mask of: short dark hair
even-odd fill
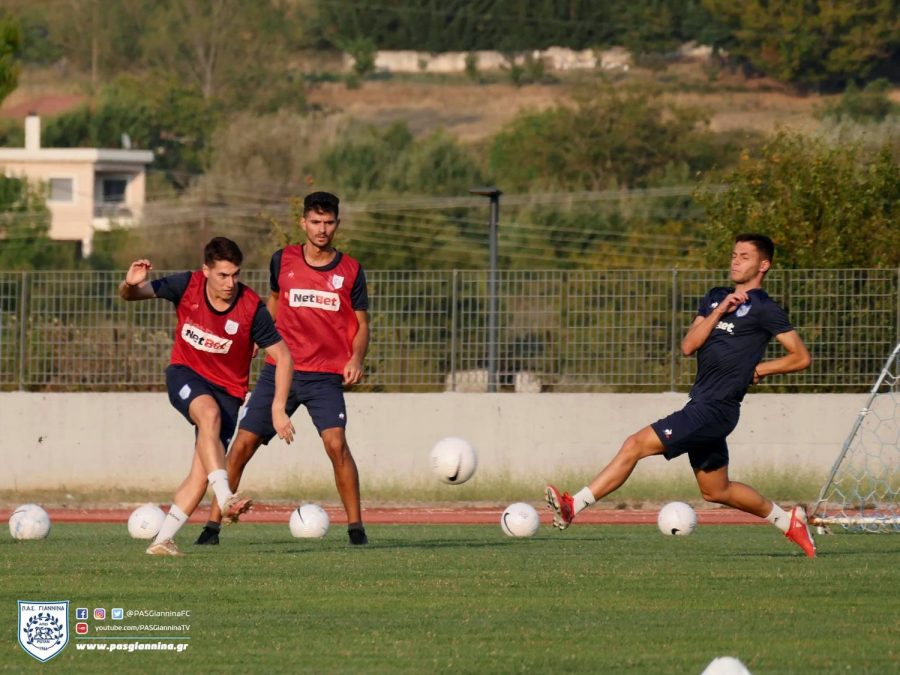
[[[765,235],[754,233],[742,233],[735,236],[735,243],[744,242],[749,242],[753,244],[762,257],[772,263],[775,251],[775,246],[771,238]]]
[[[243,258],[242,252],[238,245],[233,241],[224,237],[215,237],[206,244],[204,251],[204,264],[211,268],[217,261],[225,260],[232,263],[237,266],[241,265]]]
[[[303,213],[304,217],[311,211],[315,211],[319,213],[332,213],[336,219],[339,215],[339,198],[333,194],[327,192],[319,191],[308,194],[304,199],[303,208]]]

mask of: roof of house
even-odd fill
[[[12,103],[16,98],[14,91],[0,108],[0,117],[12,119],[24,119],[29,113],[35,113],[43,117],[51,117],[75,108],[88,100],[86,96],[79,94],[60,94],[39,96]]]
[[[0,147],[0,161],[37,162],[75,162],[82,163],[86,162],[101,163],[105,162],[123,164],[150,164],[153,160],[153,152],[148,150],[135,150],[92,148],[43,148],[33,149]]]

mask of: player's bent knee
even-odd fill
[[[221,415],[218,406],[204,406],[191,413],[198,426],[209,428],[221,426]]]
[[[705,490],[701,490],[701,495],[704,500],[711,503],[724,504],[728,502],[728,491],[720,489],[707,489]]]
[[[618,454],[633,460],[638,460],[651,455],[656,454],[656,451],[647,444],[640,433],[636,433],[627,438],[620,449]]]
[[[326,452],[333,462],[338,463],[338,462],[342,463],[352,458],[349,448],[345,443],[327,443],[326,441],[325,448]]]

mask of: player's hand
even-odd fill
[[[363,370],[361,362],[358,359],[352,358],[345,366],[343,372],[343,385],[353,385],[361,381],[363,374]]]
[[[148,272],[152,269],[152,265],[148,259],[140,259],[131,263],[126,273],[125,282],[127,285],[136,286],[147,280]]]
[[[740,306],[749,301],[749,296],[747,292],[743,291],[735,291],[724,298],[719,304],[717,309],[720,309],[723,315],[733,312]]]
[[[273,410],[273,426],[279,438],[289,444],[293,441],[295,430],[289,417],[283,409],[279,410]]]
[[[762,380],[764,376],[759,372],[758,368],[754,368],[753,379],[752,377],[752,382],[754,385],[759,384]]]

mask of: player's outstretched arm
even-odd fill
[[[286,404],[292,381],[294,368],[292,359],[288,348],[283,340],[265,348],[266,353],[275,361],[275,391],[272,406],[272,416],[273,426],[278,436],[288,444],[292,442],[295,431],[290,419],[286,412]]]
[[[152,269],[152,265],[148,259],[140,259],[131,263],[126,273],[125,279],[120,283],[118,291],[120,296],[124,299],[129,301],[150,299],[156,297],[151,284],[146,283],[149,271]]]
[[[795,372],[807,368],[811,362],[811,357],[806,346],[795,329],[775,336],[787,353],[780,358],[759,363],[755,370],[754,383],[769,375]]]

